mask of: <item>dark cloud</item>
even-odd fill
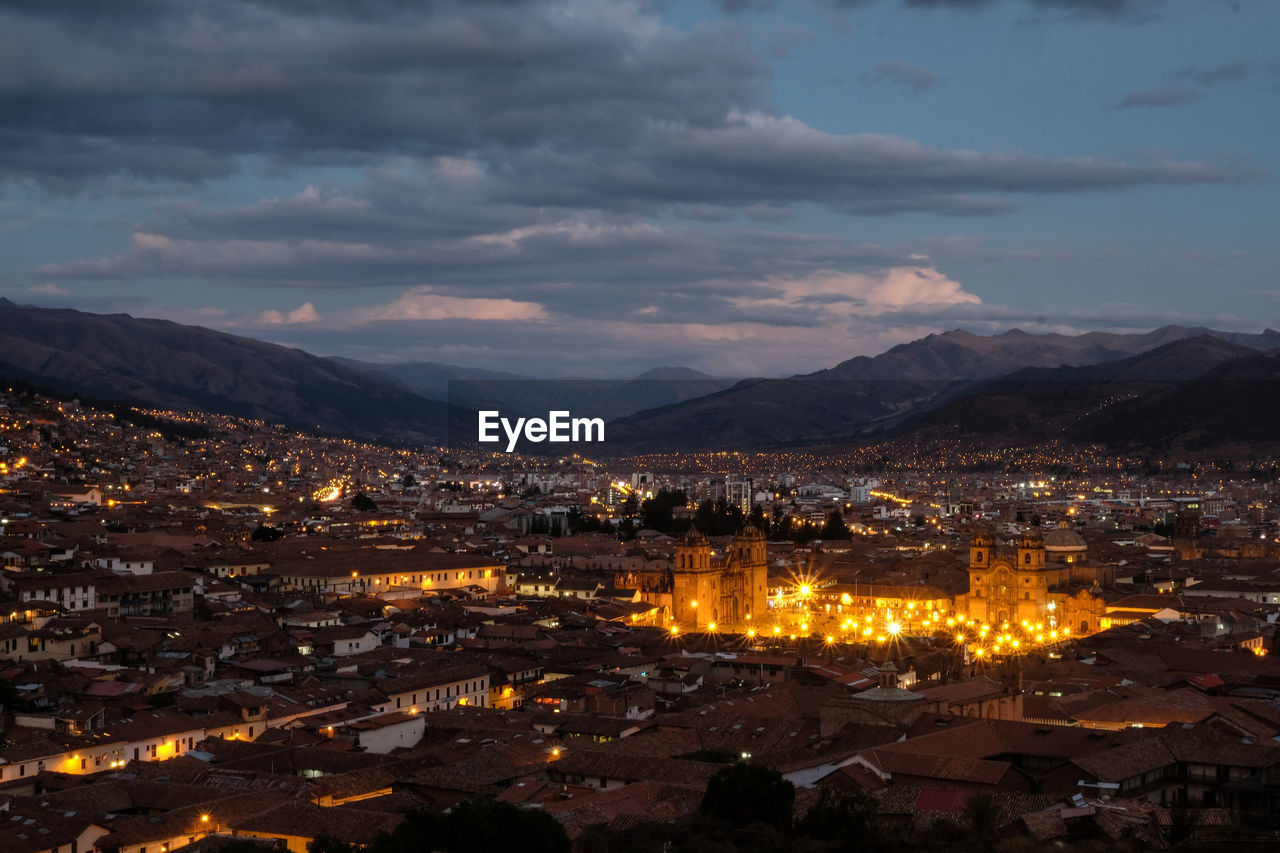
[[[448,293],[494,297],[546,294],[570,312],[601,310],[601,316],[632,298],[652,299],[651,289],[676,290],[710,280],[737,281],[807,273],[819,268],[876,271],[916,262],[909,253],[872,245],[851,244],[827,235],[795,234],[752,227],[731,228],[660,225],[625,215],[585,215],[568,210],[509,207],[455,195],[451,204],[440,204],[439,177],[372,170],[375,174],[353,190],[311,187],[297,195],[219,211],[173,206],[140,227],[128,252],[111,257],[46,265],[39,272],[46,280],[166,280],[174,276],[260,288],[334,288],[408,286],[428,282]],[[644,286],[619,299],[618,285]],[[399,183],[404,192],[384,193],[385,183]]]
[[[939,87],[946,82],[947,78],[925,67],[913,64],[903,60],[889,60],[880,63],[859,75],[864,82],[888,84],[896,86],[912,94],[916,94]]]
[[[297,6],[219,0],[178,4],[129,3],[118,17],[84,14],[79,5],[40,4],[40,12],[27,14],[28,6],[0,10],[0,28],[8,48],[0,53],[0,105],[9,134],[34,140],[58,137],[63,147],[198,146],[223,155],[254,154],[290,160],[299,152],[331,162],[358,163],[371,154],[403,153],[419,156],[548,146],[622,146],[654,123],[674,122],[693,126],[718,124],[728,109],[762,106],[766,73],[742,28],[717,22],[683,33],[657,27],[656,20],[617,6],[571,14],[555,4],[528,2],[515,12],[493,4],[385,4],[390,13],[354,21],[339,17],[351,4],[300,14]],[[9,178],[27,175],[2,156],[0,167]],[[108,175],[115,166],[108,156],[100,171]]]
[[[466,198],[449,197],[444,182],[432,187],[433,199],[458,210],[457,222],[433,221],[432,230],[513,227],[584,211],[650,216],[684,207],[712,217],[717,207],[779,212],[796,203],[814,203],[849,213],[935,212],[946,215],[989,215],[1014,208],[1003,195],[1235,180],[1244,173],[1208,164],[1127,162],[950,151],[892,137],[826,134],[775,113],[767,98],[768,73],[744,26],[718,21],[680,33],[632,5],[483,2],[254,2],[250,0],[200,0],[179,4],[131,0],[111,15],[90,11],[84,3],[0,4],[0,27],[8,49],[0,52],[0,113],[4,116],[0,177],[67,192],[102,179],[203,181],[229,174],[247,160],[292,168],[330,164],[366,167],[399,157],[428,169],[451,161],[475,172],[456,181],[482,185]],[[930,70],[898,61],[877,66],[876,77],[922,91],[942,79]],[[361,227],[397,227],[392,208]],[[309,211],[322,236],[347,221],[339,215],[328,227]]]
[[[1028,154],[987,153],[930,147],[906,138],[875,134],[837,135],[816,130],[796,120],[755,114],[740,116],[726,127],[695,131],[670,140],[654,156],[672,175],[702,174],[702,185],[738,199],[753,192],[749,179],[765,180],[775,193],[839,203],[848,203],[901,194],[939,197],[951,203],[956,193],[1046,193],[1115,189],[1152,183],[1189,184],[1250,180],[1255,174],[1234,166],[1165,161],[1127,161],[1086,157],[1047,158]]]
[[[1165,0],[1022,0],[1026,3],[1038,9],[1100,16],[1121,17],[1144,16],[1165,5]],[[933,8],[973,9],[992,6],[997,0],[903,0],[904,4],[910,7]]]
[[[780,0],[715,0],[716,7],[721,11],[727,14],[735,14],[744,12],[767,11],[775,8],[780,4]]]
[[[1183,86],[1170,86],[1143,90],[1136,90],[1125,93],[1117,103],[1115,107],[1119,109],[1156,107],[1163,108],[1171,108],[1195,103],[1203,98],[1203,94],[1195,89]]]
[[[1194,66],[1188,66],[1173,72],[1172,76],[1177,79],[1187,80],[1202,85],[1216,85],[1235,81],[1248,76],[1256,70],[1253,62],[1241,59],[1232,61],[1216,66],[1205,68]]]

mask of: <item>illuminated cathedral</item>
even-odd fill
[[[1099,586],[1111,581],[1109,568],[1088,565],[1086,546],[1080,536],[1063,526],[1042,538],[1038,532],[1024,532],[1015,540],[1011,549],[998,548],[995,537],[988,531],[976,532],[971,539],[969,553],[969,593],[957,598],[957,608],[974,618],[993,625],[1039,623],[1069,629],[1073,634],[1084,635],[1097,631],[1106,605]]]
[[[767,608],[767,565],[765,536],[756,528],[748,524],[733,538],[725,555],[714,555],[708,540],[694,527],[676,544],[672,580],[671,608],[674,623],[680,630],[717,630],[744,631],[752,627],[752,620],[763,618]]]

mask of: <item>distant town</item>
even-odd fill
[[[18,851],[169,851],[225,842],[307,849],[376,849],[427,813],[458,815],[483,802],[549,816],[577,849],[604,849],[634,836],[691,842],[733,774],[770,773],[790,791],[777,832],[821,843],[832,820],[855,821],[867,837],[936,844],[950,832],[1043,842],[1120,842],[1139,850],[1207,838],[1273,839],[1280,821],[1280,656],[1275,655],[1280,596],[1280,482],[1268,461],[1205,463],[1065,457],[1016,471],[981,465],[931,470],[916,460],[813,454],[708,454],[601,461],[387,448],[207,414],[96,407],[12,386],[0,398],[0,698],[5,712],[0,750],[0,848]]]

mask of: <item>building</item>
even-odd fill
[[[476,554],[418,553],[393,556],[361,550],[350,554],[340,553],[322,559],[297,561],[272,567],[272,572],[280,576],[282,588],[317,594],[331,593],[339,595],[378,594],[388,591],[407,591],[426,592],[473,587],[487,594],[496,593],[505,576],[505,567],[500,560]]]
[[[1054,544],[1053,560],[1044,540],[1037,532],[1025,532],[1016,539],[1012,550],[998,548],[995,538],[988,530],[975,533],[970,542],[969,593],[957,598],[957,607],[975,619],[995,625],[1029,622],[1061,626],[1081,635],[1097,632],[1106,604],[1097,585],[1107,579],[1107,569],[1087,566],[1087,552],[1074,532],[1061,528],[1051,532]]]
[[[676,558],[672,573],[672,618],[677,628],[692,630],[716,629],[745,631],[753,618],[765,613],[767,606],[767,573],[766,544],[763,533],[749,524],[734,537],[725,555],[714,555],[706,538],[693,527],[676,546]]]
[[[97,578],[89,572],[33,572],[14,575],[10,573],[0,576],[0,586],[3,586],[25,605],[31,603],[56,605],[71,610],[92,610],[98,606],[97,589]]]
[[[194,609],[193,576],[180,570],[141,575],[121,575],[100,581],[97,588],[99,604],[109,617],[161,615],[190,612]]]

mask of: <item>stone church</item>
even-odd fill
[[[994,535],[987,531],[976,532],[970,540],[969,567],[969,593],[957,597],[956,608],[976,619],[999,627],[1005,623],[1016,625],[1024,621],[1069,629],[1075,636],[1097,632],[1106,605],[1100,586],[1112,582],[1111,568],[1088,565],[1087,548],[1079,535],[1063,526],[1044,537],[1033,531],[1025,532],[1015,539],[1011,548],[998,547]]]
[[[680,630],[708,630],[713,623],[717,630],[745,631],[752,627],[753,621],[763,619],[767,610],[767,565],[765,536],[753,526],[747,525],[733,538],[725,554],[713,556],[710,544],[694,527],[677,543],[672,571],[672,617]]]

